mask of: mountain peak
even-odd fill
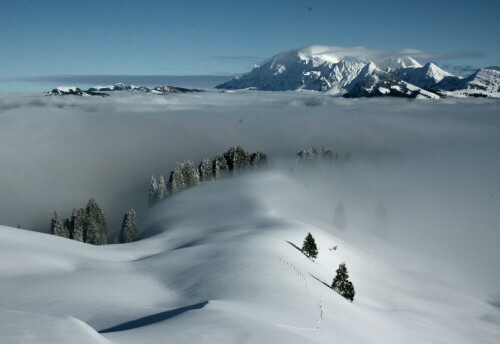
[[[423,66],[419,63],[419,62],[412,58],[408,56],[403,56],[405,57],[395,57],[386,59],[382,61],[378,64],[381,69],[385,71],[391,72],[396,71],[403,68],[419,68]]]

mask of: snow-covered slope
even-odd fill
[[[53,236],[0,226],[0,319],[0,335],[5,343],[68,343],[69,336],[77,343],[256,343],[450,343],[495,343],[500,334],[498,310],[484,301],[479,293],[469,293],[452,274],[440,274],[438,261],[431,257],[409,257],[375,237],[369,240],[371,249],[340,239],[339,233],[326,218],[318,217],[315,209],[306,206],[311,189],[322,186],[301,182],[303,176],[292,177],[279,171],[257,173],[201,184],[153,207],[147,223],[143,224],[146,238],[134,243],[96,247]],[[329,288],[336,268],[345,261],[356,290],[355,300],[351,304]],[[312,233],[319,247],[319,258],[314,261],[307,259],[298,249],[308,231]],[[403,256],[413,264],[400,264]]]
[[[486,68],[480,69],[469,76],[465,78],[445,78],[439,83],[434,86],[451,92],[446,93],[452,96],[479,96],[500,97],[500,71],[494,67],[490,68]]]
[[[442,80],[447,77],[454,77],[452,74],[445,71],[433,63],[429,62],[422,67],[415,67],[403,68],[394,70],[394,74],[401,79],[409,83],[419,87],[426,88],[431,88]]]
[[[393,72],[401,69],[412,68],[421,68],[422,66],[419,62],[408,56],[404,56],[406,57],[389,58],[378,63],[379,68],[385,71],[389,72]]]
[[[437,99],[441,97],[436,94],[427,91],[401,80],[397,78],[392,74],[381,70],[373,63],[367,64],[352,82],[353,87],[348,92],[344,94],[344,97],[349,98],[384,96],[390,96],[412,98],[428,98]]]

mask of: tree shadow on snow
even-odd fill
[[[297,246],[291,242],[287,240],[285,240],[286,242],[296,249],[302,253],[302,249]]]
[[[321,280],[315,276],[310,274],[309,275],[324,285],[330,289],[331,289],[331,286]]]
[[[144,317],[121,324],[99,331],[99,333],[106,333],[124,331],[146,326],[166,320],[179,315],[185,312],[192,310],[200,309],[207,305],[209,301],[205,301],[200,303],[171,310],[162,312]]]

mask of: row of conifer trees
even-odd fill
[[[195,186],[200,182],[208,181],[223,178],[233,173],[240,172],[252,168],[258,168],[264,166],[267,161],[267,155],[261,152],[250,153],[246,151],[240,146],[230,147],[227,152],[217,154],[213,160],[207,158],[201,161],[196,168],[194,163],[190,161],[185,161],[177,163],[174,169],[169,175],[168,184],[162,174],[158,179],[153,175],[151,179],[149,190],[149,204],[152,205],[164,199],[185,189]]]
[[[344,160],[350,160],[350,153],[343,153],[335,152],[331,149],[327,147],[323,147],[320,153],[315,147],[311,146],[311,147],[307,149],[299,150],[296,155],[297,155],[297,162],[310,162],[319,161],[320,159],[338,162]]]
[[[67,218],[63,221],[55,212],[51,222],[51,234],[71,239],[78,241],[95,245],[103,245],[107,244],[107,227],[104,213],[93,197],[88,202],[86,208],[74,209],[70,218]],[[123,219],[120,237],[115,239],[115,243],[127,243],[138,239],[139,233],[135,211],[133,209],[126,212]]]

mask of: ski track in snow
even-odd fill
[[[303,279],[306,291],[306,293],[311,300],[315,303],[313,297],[310,292],[308,284],[304,274],[294,265],[287,260],[283,258],[273,256],[273,258],[293,269],[295,273],[299,275]],[[312,328],[304,328],[286,325],[278,324],[275,326],[289,328],[300,330],[315,331],[319,330],[321,321],[323,320],[323,316],[322,303],[319,299],[317,301],[319,313],[318,321],[316,327]]]

